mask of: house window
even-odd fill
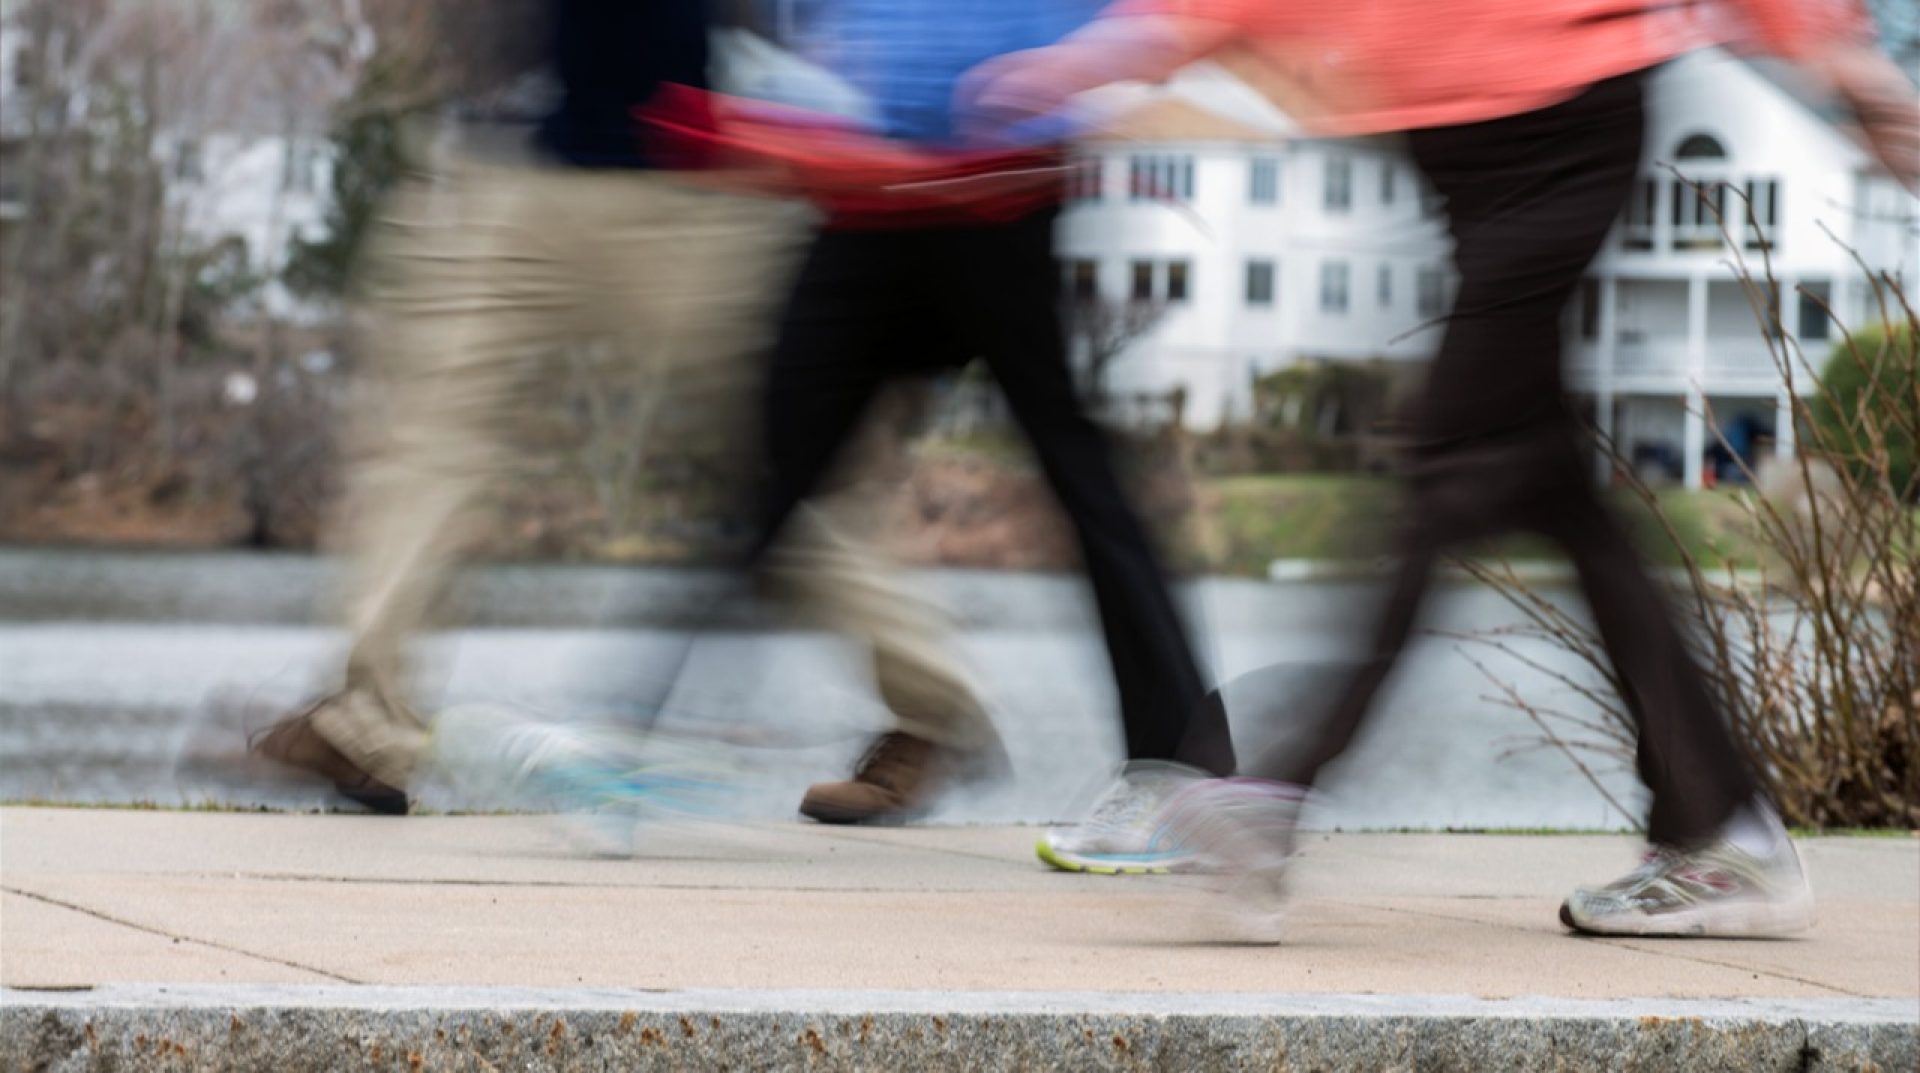
[[[1068,294],[1075,302],[1088,303],[1096,300],[1099,296],[1098,275],[1098,262],[1088,259],[1078,259],[1068,262],[1067,281]]]
[[[1376,290],[1377,303],[1383,309],[1392,306],[1392,286],[1393,280],[1392,265],[1382,263],[1377,269]]]
[[[298,140],[287,141],[283,164],[282,187],[286,192],[305,195],[316,193],[321,157],[314,147]]]
[[[1581,281],[1579,292],[1579,332],[1581,340],[1596,341],[1600,335],[1600,309],[1601,293],[1599,281],[1591,278],[1586,278]]]
[[[1696,132],[1682,139],[1673,151],[1683,177],[1674,187],[1671,214],[1674,248],[1681,250],[1719,249],[1723,242],[1722,219],[1731,225],[1742,219],[1726,195],[1725,185],[1713,175],[1724,168],[1727,155],[1722,143],[1711,135]]]
[[[1190,298],[1191,263],[1183,259],[1163,262],[1148,260],[1135,260],[1130,263],[1131,273],[1129,295],[1131,300],[1137,302],[1164,301],[1170,303],[1182,303]]]
[[[1272,306],[1274,298],[1275,266],[1272,260],[1249,260],[1246,267],[1246,303],[1251,306]]]
[[[1778,249],[1779,180],[1773,179],[1748,179],[1745,184],[1746,201],[1742,207],[1740,225],[1745,237],[1745,248],[1749,250]]]
[[[1249,198],[1251,203],[1261,205],[1276,205],[1279,200],[1279,162],[1276,158],[1260,157],[1251,161]]]
[[[1420,316],[1430,318],[1441,316],[1444,311],[1444,278],[1440,268],[1433,266],[1419,268],[1417,279],[1417,311]]]
[[[1194,162],[1190,155],[1143,155],[1130,158],[1129,191],[1130,199],[1136,201],[1189,201],[1193,198],[1194,178]]]
[[[1659,181],[1652,178],[1640,178],[1635,182],[1626,207],[1622,231],[1622,245],[1626,250],[1651,251],[1654,247],[1655,225],[1660,187]]]
[[[1322,264],[1320,305],[1324,312],[1335,314],[1345,314],[1349,306],[1349,269],[1346,263],[1338,261],[1329,261]]]
[[[1717,181],[1682,182],[1675,187],[1671,212],[1674,248],[1684,250],[1717,249],[1722,243],[1721,220],[1725,204],[1725,185]]]
[[[1067,195],[1070,201],[1083,202],[1096,202],[1101,200],[1103,192],[1104,162],[1099,156],[1079,160],[1069,175]]]
[[[1132,300],[1144,302],[1153,300],[1155,296],[1155,274],[1153,262],[1136,260],[1131,263],[1131,284],[1129,293]]]
[[[1382,164],[1381,174],[1380,197],[1382,204],[1390,205],[1394,202],[1396,191],[1396,179],[1397,171],[1392,161],[1387,161]]]
[[[204,178],[204,169],[201,150],[199,144],[189,141],[181,141],[175,150],[174,173],[177,180],[184,182],[201,182]]]
[[[1328,212],[1347,212],[1351,206],[1352,165],[1349,159],[1331,156],[1325,161],[1324,178],[1324,206]]]
[[[1722,144],[1711,135],[1696,132],[1685,137],[1677,146],[1674,153],[1676,159],[1682,161],[1691,161],[1706,160],[1722,161],[1726,159],[1726,152]]]
[[[1798,333],[1801,340],[1822,341],[1830,339],[1831,325],[1828,310],[1831,306],[1831,284],[1825,281],[1812,281],[1801,284],[1798,299]]]
[[[11,90],[28,91],[39,82],[40,58],[32,48],[22,48],[13,55],[13,72],[12,85],[4,88]]]

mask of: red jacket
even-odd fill
[[[742,169],[761,187],[810,199],[826,213],[830,226],[842,228],[924,226],[1011,221],[1058,202],[1063,192],[1067,161],[1060,147],[937,153],[854,129],[834,118],[681,86],[668,86],[635,113],[649,154],[683,168]]]

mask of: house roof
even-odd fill
[[[1190,101],[1170,97],[1150,100],[1102,126],[1100,132],[1088,139],[1095,142],[1138,141],[1214,141],[1270,143],[1284,140],[1283,136],[1242,123]]]
[[[1096,91],[1090,96],[1094,111],[1107,116],[1090,141],[1218,141],[1275,144],[1301,135],[1301,126],[1268,99],[1221,65],[1203,61],[1182,70],[1164,84],[1129,83]]]

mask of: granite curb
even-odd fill
[[[1920,1068],[1920,1008],[1910,999],[1674,1000],[1474,999],[1460,996],[1013,992],[557,990],[425,987],[122,985],[70,991],[0,990],[0,1068],[44,1071],[276,1069],[292,1073],[345,1069],[570,1071],[607,1069],[870,1070],[1365,1070],[1486,1071],[1574,1070],[1767,1071],[1902,1070]]]

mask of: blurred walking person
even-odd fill
[[[384,408],[362,436],[365,456],[351,475],[347,623],[352,639],[341,688],[254,738],[256,754],[330,779],[341,793],[380,813],[403,813],[432,729],[411,698],[407,649],[445,598],[456,559],[492,519],[485,496],[517,467],[511,435],[552,351],[599,336],[616,340],[623,363],[610,375],[638,377],[644,418],[630,434],[719,465],[718,477],[747,491],[757,401],[773,309],[784,289],[804,227],[805,209],[784,200],[722,192],[677,169],[694,162],[637,128],[634,111],[667,85],[707,85],[711,20],[703,0],[488,0],[459,7],[460,20],[499,19],[506,46],[551,42],[532,59],[558,87],[559,102],[529,124],[510,115],[464,125],[461,144],[397,193],[378,222],[364,276],[377,321],[373,338]],[[833,503],[806,506],[791,542],[770,561],[786,588],[872,646],[881,693],[905,732],[992,761],[1001,756],[1000,742],[952,649],[944,616],[906,590],[836,518]],[[867,802],[874,814],[924,808],[939,786],[932,780]]]
[[[1106,872],[1167,871],[1187,861],[1144,823],[1161,801],[1168,761],[1228,775],[1236,762],[1225,719],[1200,703],[1207,688],[1146,530],[1121,488],[1106,437],[1081,406],[1070,371],[1058,306],[1060,280],[1053,231],[1064,156],[1056,137],[1042,134],[992,148],[968,142],[952,107],[958,78],[972,66],[997,55],[1054,41],[1093,14],[1092,6],[1048,0],[975,0],[965,5],[919,0],[831,0],[817,8],[813,34],[829,67],[867,94],[886,144],[874,154],[930,161],[922,179],[859,192],[850,184],[823,197],[827,218],[809,248],[780,325],[768,382],[765,427],[771,486],[762,545],[771,549],[794,524],[796,508],[823,487],[872,401],[892,381],[981,359],[999,383],[1077,537],[1096,601],[1117,690],[1129,761],[1085,824],[1051,833],[1038,846],[1043,859],[1062,869]],[[1049,175],[1045,204],[1006,195],[1030,175]],[[822,140],[823,171],[835,168],[832,145]],[[813,801],[843,792],[829,785],[814,789]]]
[[[973,75],[967,101],[1005,123],[1051,110],[1069,95],[1113,80],[1161,77],[1187,62],[1233,46],[1248,50],[1291,79],[1311,82],[1327,111],[1314,117],[1336,134],[1406,130],[1413,158],[1444,202],[1460,284],[1423,397],[1413,414],[1407,476],[1411,494],[1400,567],[1390,586],[1370,652],[1301,747],[1263,758],[1258,779],[1190,780],[1160,819],[1230,873],[1257,929],[1269,932],[1303,790],[1351,743],[1410,634],[1439,557],[1446,549],[1520,528],[1550,537],[1571,558],[1639,729],[1638,771],[1652,794],[1645,863],[1615,882],[1574,891],[1559,910],[1566,927],[1603,934],[1780,935],[1809,926],[1813,899],[1797,857],[1662,599],[1621,527],[1599,500],[1561,381],[1561,312],[1627,199],[1641,162],[1646,73],[1703,39],[1690,7],[1643,0],[1385,0],[1341,6],[1282,0],[1124,0],[1110,15],[1056,47],[1006,59]],[[1768,49],[1797,61],[1850,105],[1881,160],[1910,187],[1920,180],[1920,119],[1913,88],[1871,44],[1870,24],[1855,4],[1838,0],[1745,0],[1733,6]]]

